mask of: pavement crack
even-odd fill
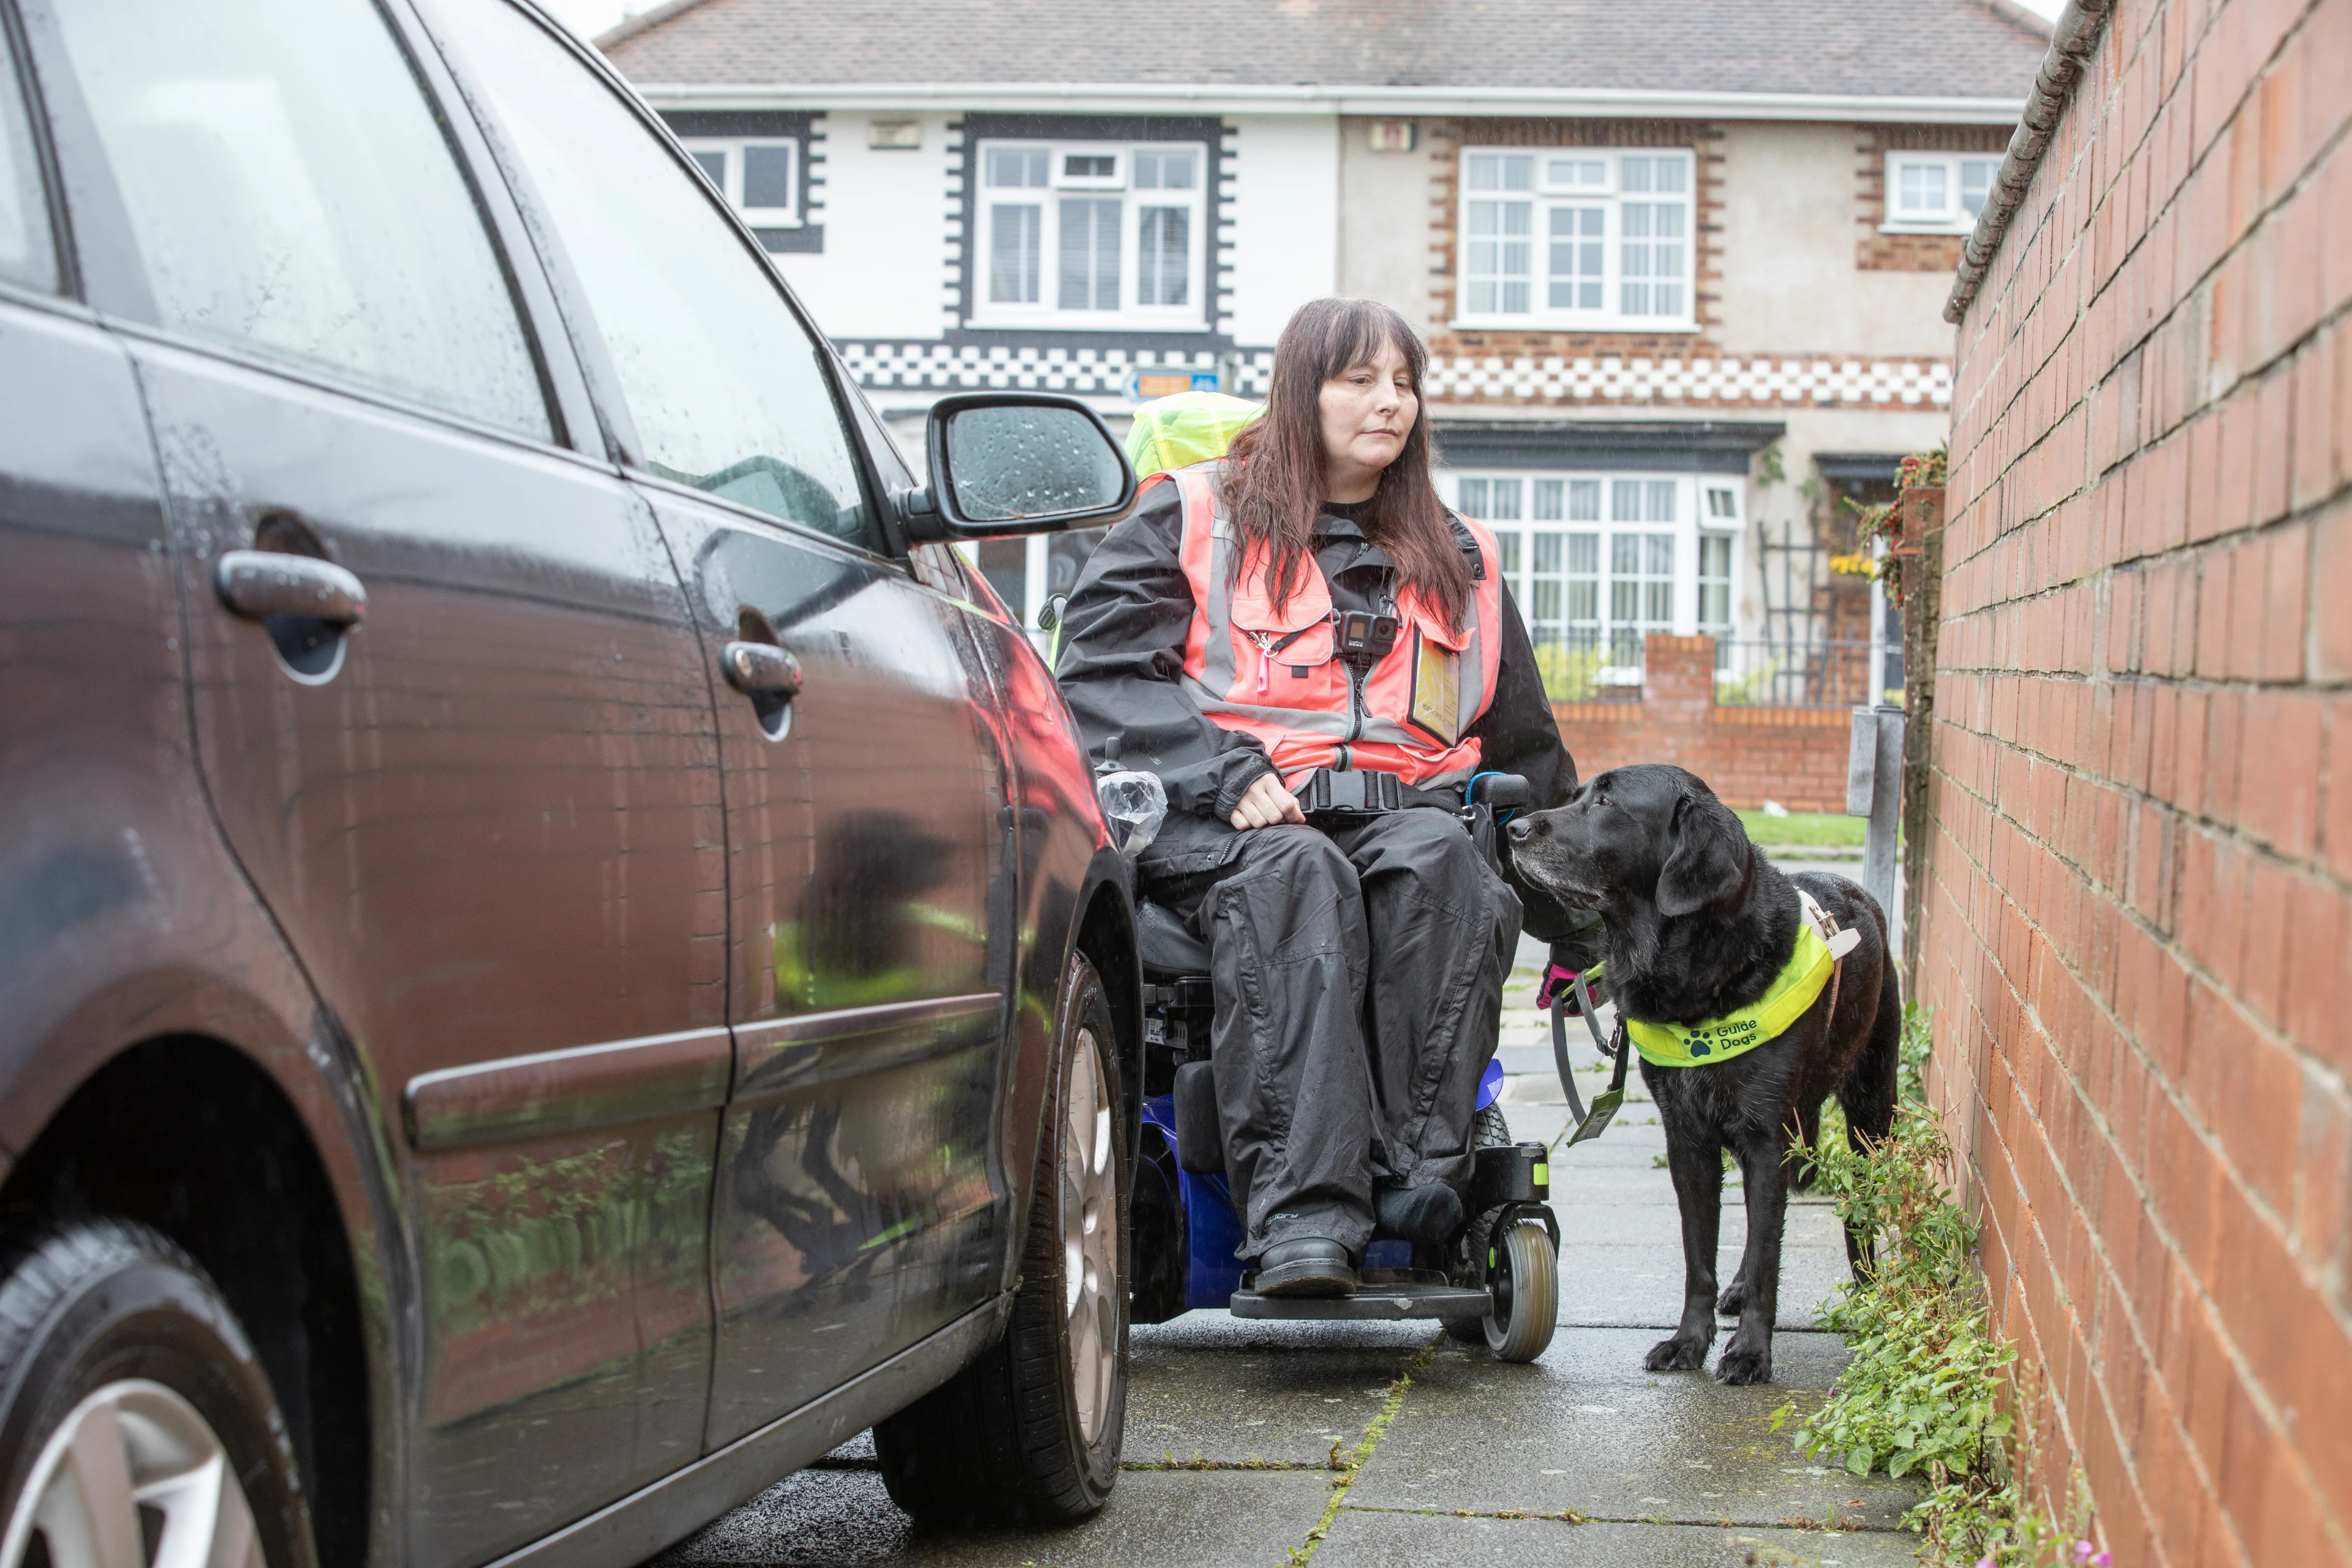
[[[1575,1508],[1556,1510],[1456,1509],[1451,1510],[1399,1508],[1376,1505],[1349,1505],[1344,1511],[1415,1515],[1428,1517],[1476,1518],[1517,1521],[1539,1521],[1580,1525],[1595,1522],[1633,1522],[1597,1516]],[[1721,1523],[1717,1520],[1707,1523]]]
[[[1328,1461],[1291,1461],[1262,1459],[1255,1456],[1241,1460],[1212,1459],[1197,1453],[1188,1459],[1177,1459],[1171,1454],[1159,1460],[1121,1460],[1120,1469],[1131,1471],[1327,1471],[1344,1468],[1337,1456]]]
[[[1335,1444],[1332,1452],[1333,1468],[1340,1472],[1331,1484],[1331,1495],[1317,1524],[1307,1532],[1304,1546],[1288,1549],[1288,1568],[1302,1568],[1311,1561],[1341,1509],[1356,1477],[1372,1456],[1418,1376],[1425,1370],[1444,1341],[1443,1330],[1433,1335],[1390,1385],[1381,1408],[1368,1426],[1356,1447],[1343,1455]]]
[[[1719,1515],[1673,1517],[1659,1514],[1610,1515],[1570,1507],[1560,1510],[1445,1509],[1346,1504],[1344,1511],[1461,1518],[1540,1521],[1576,1524],[1626,1524],[1699,1527],[1739,1530],[1780,1529],[1827,1534],[1867,1533],[1897,1535],[1912,1533],[1900,1525],[1874,1525],[1841,1520],[1830,1524],[1803,1518],[1785,1518],[1777,1521],[1738,1521]]]

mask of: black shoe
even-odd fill
[[[1254,1288],[1263,1297],[1347,1297],[1356,1293],[1357,1276],[1348,1249],[1336,1241],[1309,1237],[1268,1247],[1259,1258]]]
[[[1463,1226],[1465,1214],[1460,1198],[1451,1186],[1442,1183],[1401,1188],[1382,1187],[1373,1193],[1378,1234],[1428,1246],[1438,1246],[1452,1238]]]

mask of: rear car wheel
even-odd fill
[[[44,1233],[0,1256],[0,1568],[58,1568],[137,1563],[203,1564],[206,1568],[317,1568],[308,1515],[284,1420],[258,1361],[227,1305],[199,1268],[168,1239],[141,1226],[90,1220]]]
[[[1116,1480],[1123,1432],[1128,1369],[1129,1171],[1116,1032],[1108,995],[1091,962],[1080,954],[1071,961],[1056,1029],[1056,1061],[1044,1128],[1022,1279],[1006,1332],[999,1343],[953,1380],[875,1427],[884,1480],[895,1503],[919,1519],[949,1523],[1072,1523],[1098,1511]]]

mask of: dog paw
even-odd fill
[[[1744,1385],[1771,1382],[1771,1360],[1769,1347],[1760,1352],[1727,1346],[1718,1363],[1716,1373],[1717,1380],[1725,1384]]]
[[[1678,1335],[1654,1344],[1645,1357],[1644,1369],[1654,1372],[1694,1370],[1703,1367],[1707,1348],[1706,1341],[1693,1341]]]
[[[1724,1317],[1738,1318],[1743,1310],[1744,1299],[1744,1290],[1741,1285],[1735,1283],[1721,1291],[1716,1305],[1717,1314]]]

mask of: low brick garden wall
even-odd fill
[[[1610,767],[1644,762],[1679,764],[1704,778],[1722,799],[1737,807],[1756,808],[1769,798],[1793,810],[1841,812],[1844,809],[1851,717],[1849,709],[1717,705],[1715,638],[1653,634],[1646,639],[1644,688],[1639,701],[1555,702],[1552,710],[1581,778],[1588,778]]]

